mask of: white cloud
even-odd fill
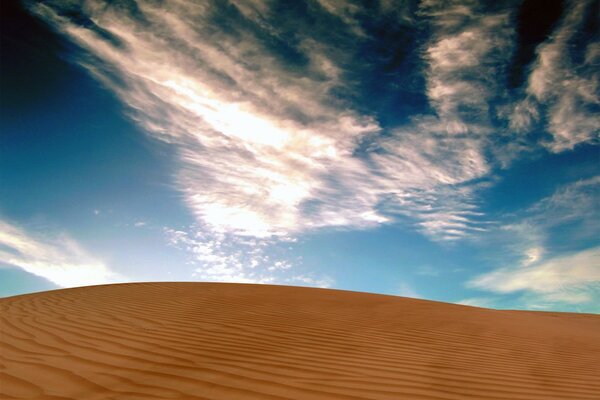
[[[600,229],[597,222],[600,217],[600,211],[597,206],[600,201],[600,176],[593,177],[576,181],[558,188],[552,195],[541,200],[531,207],[528,211],[531,215],[530,219],[539,225],[548,226],[553,226],[580,220],[584,223],[592,225],[590,229],[597,231]]]
[[[508,14],[483,14],[477,11],[476,2],[462,4],[422,2],[421,13],[431,18],[432,36],[424,50],[423,58],[427,65],[425,72],[428,99],[436,115],[415,116],[410,125],[396,129],[390,138],[381,140],[380,146],[385,151],[371,156],[384,178],[382,185],[387,189],[386,197],[393,200],[390,206],[394,211],[414,219],[421,232],[436,239],[453,240],[486,229],[476,208],[475,193],[478,187],[471,182],[487,176],[493,168],[485,154],[490,143],[488,136],[493,132],[487,115],[490,102],[498,91],[502,65],[508,59],[511,42]]]
[[[332,212],[334,199],[317,199],[310,214],[302,213],[302,205],[314,199],[316,192],[328,191],[332,197],[345,197],[350,182],[341,182],[341,188],[328,187],[328,178],[337,172],[365,168],[351,155],[358,141],[380,129],[369,116],[361,116],[346,108],[327,93],[338,84],[338,68],[330,53],[338,53],[334,49],[307,36],[299,45],[310,61],[300,76],[281,62],[254,33],[248,32],[240,38],[212,25],[211,19],[217,8],[209,2],[201,6],[177,2],[161,10],[141,1],[138,6],[148,21],[142,23],[129,15],[109,8],[100,10],[92,1],[87,10],[95,23],[123,43],[123,47],[113,46],[91,30],[71,22],[46,6],[40,5],[35,10],[84,48],[110,66],[107,71],[86,60],[80,61],[115,91],[134,112],[134,118],[153,135],[178,146],[182,164],[177,180],[186,202],[201,222],[224,231],[255,236],[280,235],[309,228],[331,225],[361,225],[386,220],[375,211],[376,198],[367,204],[347,198],[343,216]],[[201,34],[198,30],[218,30],[213,35]],[[118,75],[119,85],[110,79]],[[148,22],[157,29],[145,27]]]
[[[421,299],[422,297],[416,290],[414,287],[409,284],[404,282],[405,283],[401,283],[397,293],[398,296],[414,298]]]
[[[489,308],[493,307],[495,300],[494,298],[488,297],[474,297],[470,298],[466,298],[455,303],[463,305],[476,307]]]
[[[522,262],[523,266],[528,266],[537,262],[540,260],[544,252],[545,251],[543,247],[539,246],[529,247],[525,252],[524,256],[524,260]]]
[[[427,73],[427,95],[449,134],[460,134],[473,133],[474,126],[469,126],[470,121],[487,122],[490,102],[500,92],[499,79],[503,65],[509,57],[512,46],[512,31],[509,13],[489,14],[478,13],[476,5],[470,6],[464,3],[444,10],[424,7],[425,11],[435,16],[438,29],[434,34],[434,39],[425,50],[425,57],[429,63]]]
[[[486,274],[480,275],[470,280],[466,285],[470,287],[504,294],[521,293],[520,302],[529,308],[551,309],[560,303],[574,304],[588,302],[594,299],[600,286],[600,247],[593,247],[600,232],[599,220],[600,214],[597,205],[600,200],[600,176],[577,181],[558,187],[553,194],[538,201],[526,210],[511,216],[514,222],[501,225],[479,238],[481,243],[491,243],[500,254],[492,258],[495,264],[502,259],[502,266]],[[591,247],[584,251],[573,250],[573,243],[579,247],[586,243]]]
[[[180,166],[174,179],[184,201],[200,224],[210,226],[211,231],[263,238],[294,235],[321,228],[366,228],[407,219],[422,233],[436,240],[455,240],[487,229],[484,215],[477,211],[477,190],[499,161],[505,166],[510,158],[496,148],[498,133],[491,118],[493,105],[506,94],[504,73],[514,47],[513,15],[506,11],[487,13],[483,3],[475,1],[421,2],[416,15],[429,25],[431,36],[422,46],[426,92],[433,114],[413,116],[407,125],[383,130],[374,117],[353,108],[341,93],[355,95],[356,82],[348,78],[353,69],[363,67],[359,55],[369,35],[357,16],[366,11],[356,3],[320,0],[321,10],[347,26],[344,35],[330,36],[298,17],[290,25],[265,1],[235,1],[226,12],[218,1],[197,3],[174,1],[160,7],[151,2],[138,1],[136,13],[91,0],[77,11],[90,21],[84,25],[65,16],[73,4],[34,4],[33,11],[87,51],[77,61],[119,96],[135,120],[151,135],[176,147]],[[572,109],[576,103],[598,104],[594,88],[595,77],[590,68],[564,82],[556,77],[570,67],[554,61],[582,15],[578,5],[568,15],[554,37],[539,50],[539,55],[528,84],[529,97],[519,102],[509,118],[512,129],[525,132],[531,124],[542,119],[539,102],[552,108],[549,129],[556,138],[551,147],[557,152],[581,141],[589,141],[595,119]],[[384,1],[379,9],[384,13],[410,9],[402,2]],[[592,66],[600,52],[597,45],[589,44],[584,63]],[[416,17],[396,12],[399,23],[414,24]],[[504,147],[520,147],[512,141]],[[228,24],[215,22],[226,17]]]
[[[335,1],[322,1],[323,7],[351,27],[343,52],[338,41],[324,40],[309,29],[297,32],[293,49],[307,61],[300,66],[291,66],[269,46],[283,34],[284,22],[273,23],[269,4],[259,1],[235,3],[246,19],[243,24],[228,14],[228,27],[213,23],[221,10],[212,2],[197,4],[176,1],[161,9],[149,2],[138,2],[138,11],[144,19],[120,9],[102,6],[100,2],[90,0],[81,10],[92,22],[84,26],[61,16],[62,8],[39,4],[32,10],[90,53],[78,61],[117,94],[130,109],[134,119],[151,134],[178,147],[181,167],[175,179],[184,199],[200,223],[210,225],[212,230],[258,237],[293,234],[323,227],[363,228],[394,221],[395,217],[382,212],[382,207],[412,218],[423,233],[438,239],[455,239],[471,231],[472,193],[464,184],[487,175],[490,169],[485,157],[487,128],[465,120],[458,109],[473,107],[483,112],[496,84],[491,78],[499,53],[505,52],[507,38],[506,15],[486,15],[475,18],[459,34],[438,29],[426,52],[429,99],[439,116],[415,118],[415,126],[394,130],[392,138],[381,141],[375,137],[382,130],[371,116],[358,113],[332,93],[333,89],[351,92],[353,84],[343,79],[364,35],[353,16],[358,6],[342,7]],[[447,25],[448,14],[431,12],[437,27]],[[360,156],[355,154],[361,143],[372,141],[374,150]],[[382,10],[394,8],[388,3]]]
[[[558,152],[572,148],[579,143],[592,142],[598,143],[600,128],[600,117],[593,107],[600,106],[598,63],[600,59],[600,40],[587,42],[583,59],[578,64],[571,55],[570,43],[581,27],[586,12],[591,5],[592,1],[576,1],[570,3],[569,8],[560,25],[548,41],[539,47],[537,51],[538,56],[529,78],[527,92],[539,102],[547,106],[548,130],[554,138],[546,144],[551,151]],[[516,116],[516,125],[521,117]]]
[[[500,248],[502,253],[502,259],[519,265],[528,266],[536,263],[552,252],[547,249],[549,242],[561,243],[561,249],[555,251],[568,251],[573,242],[579,244],[594,238],[600,234],[600,211],[597,206],[600,201],[600,175],[590,178],[579,180],[557,187],[552,194],[536,202],[528,208],[517,213],[504,216],[504,223],[492,225],[485,235],[481,235],[478,240],[481,245],[492,243],[495,248]]]
[[[590,302],[600,286],[600,247],[595,247],[586,250],[557,256],[525,266],[514,268],[501,268],[474,278],[469,283],[470,287],[486,290],[498,293],[510,293],[522,291],[527,291],[542,295],[544,299],[548,300],[572,303]]]
[[[489,160],[487,154],[492,141],[489,136],[494,132],[489,116],[490,105],[502,90],[500,84],[503,78],[503,66],[510,57],[513,34],[508,13],[482,13],[479,2],[437,2],[425,1],[420,4],[420,14],[429,17],[432,28],[432,36],[424,50],[423,58],[428,63],[425,71],[427,96],[436,116],[420,116],[413,120],[412,126],[398,130],[396,135],[383,143],[392,155],[384,161],[385,169],[404,172],[414,180],[407,185],[417,183],[411,191],[392,192],[397,196],[401,195],[396,204],[412,204],[401,209],[399,213],[415,218],[420,229],[425,235],[444,240],[451,240],[467,236],[486,229],[486,224],[477,210],[475,196],[478,186],[471,183],[489,175],[493,166],[493,160]],[[416,198],[419,203],[416,207],[406,199]],[[402,178],[396,174],[390,173],[395,182]]]
[[[525,99],[515,104],[509,119],[509,126],[511,130],[520,133],[528,131],[535,122],[539,121],[540,115],[537,103],[531,99]]]
[[[502,256],[501,258],[506,263],[514,263],[514,265],[519,265],[528,266],[540,260],[547,252],[545,248],[545,243],[548,237],[547,228],[537,223],[531,215],[527,217],[521,218],[512,223],[508,223],[496,227],[495,231],[491,233],[490,237],[482,237],[480,240],[491,242],[496,247],[501,249]]]
[[[177,230],[165,227],[164,231],[169,245],[184,251],[188,254],[193,271],[192,277],[206,281],[249,283],[307,285],[321,287],[328,287],[334,282],[330,277],[320,276],[303,271],[300,267],[301,260],[291,260],[286,256],[293,239],[287,238],[260,238],[234,235],[230,233],[210,231],[210,226],[197,226],[184,230]]]
[[[63,234],[52,237],[43,237],[32,234],[22,228],[7,222],[0,220],[0,262],[20,268],[32,274],[45,278],[61,287],[70,287],[112,283],[124,279],[109,269],[103,262],[92,257],[73,239]]]
[[[281,283],[289,284],[297,286],[306,286],[324,288],[329,288],[333,286],[334,282],[333,278],[326,276],[318,278],[311,275],[295,275],[285,279]]]
[[[202,230],[194,229],[195,233],[167,228],[165,232],[168,242],[172,246],[186,251],[190,257],[190,264],[194,266],[193,277],[208,281],[250,283],[273,283],[274,277],[265,274],[264,270],[255,268],[270,261],[268,256],[264,254],[261,244],[251,239],[251,243],[231,244],[231,239],[222,233],[203,234]]]

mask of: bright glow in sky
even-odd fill
[[[1,296],[26,292],[52,284],[62,287],[123,281],[190,280],[312,285],[410,296],[494,307],[600,312],[599,216],[600,156],[598,1],[440,1],[168,1],[48,1],[8,5],[2,21],[2,99],[0,164],[0,260]]]

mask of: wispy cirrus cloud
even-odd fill
[[[281,239],[256,238],[220,232],[212,232],[206,228],[193,227],[185,230],[178,230],[170,228],[164,229],[169,245],[186,251],[189,256],[188,263],[194,267],[192,277],[205,281],[278,284],[309,285],[321,287],[329,287],[334,282],[330,277],[322,275],[318,276],[301,270],[300,266],[301,260],[297,259],[293,260],[274,250],[274,244],[282,245]],[[293,240],[289,239],[282,244],[293,245]]]
[[[576,221],[583,223],[590,230],[600,230],[600,226],[596,225],[600,217],[600,211],[597,206],[600,202],[600,176],[596,176],[576,181],[562,186],[556,189],[552,195],[542,199],[533,205],[528,211],[530,215],[530,219],[538,225],[546,227],[551,227]]]
[[[474,297],[470,298],[466,298],[456,302],[456,304],[458,304],[475,307],[481,307],[486,308],[493,307],[494,303],[494,298],[490,297]]]
[[[477,277],[468,283],[472,287],[499,293],[530,292],[539,296],[543,301],[562,302],[575,304],[590,302],[597,298],[600,291],[600,246],[585,250],[550,258],[540,262],[529,263],[521,267],[513,268],[502,268]]]
[[[600,248],[589,241],[600,234],[600,213],[597,207],[600,201],[600,176],[573,182],[560,187],[551,195],[540,200],[516,217],[518,221],[498,227],[499,235],[504,235],[502,240],[495,239],[496,243],[503,242],[504,261],[513,259],[512,266],[505,265],[475,277],[468,281],[467,286],[473,288],[501,294],[522,293],[525,306],[536,305],[536,308],[551,307],[554,303],[583,304],[597,301],[600,291]],[[549,247],[548,242],[558,240],[555,236],[570,225],[569,241]]]
[[[93,60],[80,60],[84,65],[103,80],[134,112],[134,118],[154,136],[178,145],[182,167],[176,179],[188,205],[201,221],[224,231],[256,236],[281,235],[311,227],[344,224],[362,225],[385,219],[374,215],[372,203],[346,200],[352,211],[341,217],[331,213],[333,199],[324,197],[313,204],[311,213],[303,213],[302,204],[312,199],[317,192],[329,191],[341,198],[346,182],[336,189],[326,183],[330,176],[341,170],[350,174],[363,168],[352,157],[353,150],[363,138],[379,129],[371,117],[359,115],[331,96],[330,91],[339,85],[340,64],[344,55],[333,46],[308,36],[298,36],[293,45],[279,37],[286,34],[271,22],[267,5],[223,8],[220,2],[171,2],[166,9],[160,9],[148,2],[140,2],[135,15],[117,7],[102,7],[102,2],[89,2],[89,7],[83,9],[95,29],[79,25],[59,14],[61,10],[39,5],[34,10],[95,56]],[[113,43],[98,33],[99,29],[110,34],[119,45]],[[229,25],[218,24],[218,18],[227,18]]]
[[[550,38],[537,49],[537,58],[530,73],[526,90],[528,97],[517,105],[511,120],[511,126],[518,130],[525,131],[531,128],[534,123],[542,119],[552,138],[544,143],[553,153],[570,149],[581,143],[598,143],[600,120],[597,109],[600,105],[599,89],[600,75],[598,71],[598,64],[600,60],[600,42],[597,35],[585,36],[582,32],[586,17],[594,12],[593,1],[573,1],[568,4],[566,12],[560,24]],[[576,44],[583,47],[580,51],[573,50]]]
[[[463,185],[488,174],[490,167],[484,155],[486,126],[463,116],[460,110],[468,106],[482,113],[495,83],[489,77],[498,56],[498,46],[506,46],[506,15],[485,15],[472,19],[460,33],[450,33],[446,14],[427,11],[437,30],[426,51],[428,95],[436,115],[416,117],[414,125],[393,130],[385,139],[378,138],[382,130],[374,116],[357,111],[339,93],[353,93],[355,86],[347,77],[366,31],[360,29],[355,15],[361,11],[359,4],[340,9],[336,2],[324,2],[322,8],[306,9],[319,23],[274,8],[264,2],[235,2],[226,7],[220,2],[171,2],[161,8],[149,2],[138,2],[135,8],[89,0],[80,8],[60,1],[34,5],[32,10],[87,51],[77,61],[119,95],[139,124],[154,136],[179,148],[180,170],[175,179],[185,201],[200,221],[217,231],[259,237],[294,234],[324,227],[361,228],[394,221],[398,214],[411,217],[422,232],[440,240],[461,237],[475,226],[470,217],[476,214],[472,191]],[[327,23],[336,24],[335,34],[326,29]],[[476,73],[477,79],[464,77]],[[367,152],[359,151],[367,143]]]
[[[488,133],[491,127],[490,114],[492,102],[503,95],[504,66],[510,58],[513,45],[512,15],[510,11],[486,13],[483,9],[483,4],[476,2],[453,1],[449,2],[424,1],[421,6],[421,14],[428,17],[433,30],[432,37],[424,52],[424,58],[429,63],[425,72],[427,79],[427,95],[446,133],[457,135],[462,134],[473,140],[481,139],[482,134]]]
[[[171,143],[178,151],[179,169],[173,181],[198,222],[219,233],[266,238],[295,235],[322,228],[363,228],[407,220],[419,231],[436,240],[455,240],[487,229],[486,217],[479,211],[477,193],[494,169],[511,159],[509,147],[519,145],[506,140],[506,128],[496,119],[503,114],[512,128],[524,132],[543,116],[538,104],[547,104],[552,117],[547,129],[559,140],[549,148],[560,152],[575,143],[593,140],[591,113],[576,115],[576,127],[560,116],[575,102],[598,103],[592,88],[597,79],[593,67],[597,46],[589,43],[582,69],[562,83],[555,77],[570,66],[551,55],[562,50],[581,20],[585,6],[573,6],[552,38],[541,47],[527,87],[528,98],[513,105],[514,111],[507,112],[506,68],[514,48],[514,8],[489,6],[479,1],[423,1],[417,6],[403,2],[383,1],[369,8],[359,3],[328,0],[286,8],[267,1],[174,1],[159,5],[145,0],[129,4],[89,0],[82,5],[58,1],[32,4],[31,10],[84,49],[76,60],[120,97],[132,116],[152,137]],[[413,57],[422,68],[425,94],[431,108],[406,118],[402,126],[381,126],[377,113],[352,102],[361,96],[356,71],[368,72],[371,67],[361,56],[374,35],[363,17],[368,14],[372,20],[384,15],[399,24],[430,33]]]
[[[113,271],[101,261],[88,254],[76,241],[64,234],[50,237],[33,234],[20,227],[5,221],[0,220],[0,263],[18,267],[29,273],[45,278],[61,287],[70,287],[112,283],[125,279]]]
[[[423,298],[416,290],[414,287],[409,284],[405,282],[402,282],[398,290],[395,294],[399,296],[406,297],[415,298],[419,299]]]
[[[494,128],[489,116],[493,102],[502,94],[503,69],[510,56],[512,41],[511,15],[506,11],[487,13],[479,2],[444,2],[426,1],[421,3],[419,13],[427,22],[431,31],[431,37],[424,48],[422,57],[425,63],[426,93],[434,114],[415,116],[409,126],[397,128],[391,138],[382,140],[382,148],[388,151],[384,156],[374,155],[374,160],[380,163],[380,170],[385,171],[394,183],[411,179],[400,188],[412,187],[412,191],[389,191],[398,198],[392,205],[401,214],[413,217],[419,229],[428,236],[448,240],[463,237],[486,229],[486,225],[477,209],[476,192],[482,182],[474,183],[489,175],[496,161],[488,155],[493,140]]]

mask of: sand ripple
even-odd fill
[[[308,399],[600,399],[600,315],[499,311],[396,297],[351,292],[279,286],[195,283],[142,283],[99,286],[53,291],[0,299],[0,398],[5,399]]]

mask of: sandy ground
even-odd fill
[[[279,286],[193,283],[147,283],[98,286],[45,292],[1,299],[0,398],[5,399],[416,399],[600,399],[600,315],[501,311],[397,297],[341,291]]]

